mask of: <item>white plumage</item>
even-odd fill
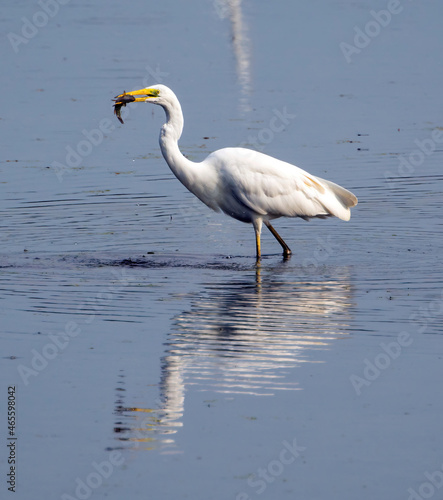
[[[302,169],[259,152],[244,148],[225,148],[214,152],[200,163],[194,163],[181,154],[178,144],[183,128],[183,116],[180,104],[176,96],[168,87],[159,84],[151,87],[119,95],[116,99],[116,110],[130,101],[149,102],[162,106],[166,113],[166,123],[162,126],[159,140],[162,153],[171,170],[187,189],[213,210],[221,211],[240,221],[253,224],[256,236],[256,247],[257,259],[261,254],[260,235],[263,222],[267,226],[282,246],[285,257],[292,252],[268,221],[281,217],[300,217],[306,220],[313,217],[325,218],[332,215],[346,221],[350,219],[350,207],[357,205],[357,199],[351,192],[336,184],[312,175]]]

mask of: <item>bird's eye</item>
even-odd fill
[[[160,92],[158,89],[148,89],[147,96],[152,97],[158,97],[158,96]]]

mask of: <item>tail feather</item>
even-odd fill
[[[350,212],[349,208],[353,207],[357,205],[358,201],[357,197],[352,193],[344,188],[330,181],[322,179],[317,177],[318,181],[319,180],[329,188],[335,196],[336,200],[340,203],[341,207],[333,207],[325,206],[332,214],[338,217],[343,220],[350,220]]]

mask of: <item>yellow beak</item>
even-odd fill
[[[146,88],[142,89],[129,92],[125,92],[117,96],[114,100],[117,106],[119,103],[124,105],[129,102],[144,102],[150,98],[157,97],[159,93],[159,90],[154,88]],[[145,97],[129,98],[125,96],[136,96],[141,95]]]
[[[129,92],[124,92],[114,98],[114,112],[117,117],[122,124],[124,123],[121,114],[121,108],[132,102],[144,102],[150,98],[158,97],[159,93],[159,90],[154,88],[146,88],[138,90]],[[137,95],[142,95],[145,97],[133,97]]]

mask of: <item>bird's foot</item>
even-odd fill
[[[292,251],[288,248],[289,249],[285,249],[283,253],[283,260],[287,260],[291,257],[292,253]]]

